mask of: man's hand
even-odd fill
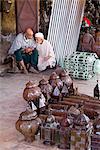
[[[32,52],[32,48],[25,48],[24,51],[25,49],[25,53],[31,53]]]

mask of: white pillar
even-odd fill
[[[52,11],[50,21],[49,29],[48,34],[48,38],[47,38],[50,42],[54,48],[54,49],[56,56],[57,61],[59,64],[59,60],[62,66],[64,59],[66,55],[70,55],[71,54],[75,51],[76,51],[77,44],[80,30],[82,20],[84,11],[84,8],[86,0],[54,0],[53,3]]]

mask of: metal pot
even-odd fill
[[[35,101],[39,98],[41,94],[41,90],[37,85],[30,81],[26,84],[26,86],[23,92],[23,98],[27,101]]]
[[[37,132],[38,133],[39,126],[41,123],[41,121],[39,117],[37,117],[37,113],[34,111],[32,112],[26,111],[21,113],[19,118],[17,122],[16,123],[16,129],[21,133],[24,135],[26,141],[29,142],[33,142],[35,140],[35,136]]]

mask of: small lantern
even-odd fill
[[[48,116],[44,124],[42,124],[41,128],[41,132],[40,137],[43,141],[44,144],[49,145],[54,145],[56,141],[55,140],[55,135],[57,128],[57,127],[59,124],[59,123],[55,121],[55,118],[52,114],[52,109],[49,109],[48,114]]]
[[[45,97],[47,102],[47,104],[49,99],[50,99],[53,88],[52,87],[49,83],[48,81],[47,81],[43,78],[44,79],[40,80],[39,85],[40,88],[42,93]]]
[[[49,80],[49,82],[53,89],[52,94],[51,98],[52,96],[51,101],[51,103],[55,102],[54,103],[58,102],[61,98],[62,97],[61,92],[63,85],[62,81],[58,78],[60,77],[55,73],[57,72],[53,72],[50,77]]]
[[[73,82],[71,78],[65,70],[64,70],[60,73],[59,77],[60,76],[61,81],[65,83],[69,88]]]
[[[70,121],[67,117],[67,114],[65,114],[60,123],[60,130],[59,131],[60,141],[58,145],[58,148],[65,149],[69,149],[70,147]]]
[[[26,85],[26,86],[23,92],[23,97],[28,103],[33,111],[35,110],[39,111],[40,105],[39,107],[41,99],[43,99],[43,94],[42,96],[41,90],[36,84],[31,81],[29,81]]]
[[[66,97],[68,95],[73,95],[74,94],[73,83],[72,79],[71,78],[65,70],[64,70],[59,74],[61,75],[59,75],[61,80],[63,83],[63,87],[61,92],[64,97]]]

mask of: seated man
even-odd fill
[[[96,32],[96,41],[93,48],[94,51],[92,52],[95,52],[100,59],[100,28],[98,28]]]
[[[82,51],[93,52],[93,46],[95,43],[94,37],[89,33],[89,28],[87,28],[86,27],[85,32],[82,38],[81,39],[81,45]]]
[[[37,45],[37,47],[36,47],[38,51],[39,56],[38,59],[38,63],[37,67],[38,65],[38,70],[41,71],[45,70],[47,67],[53,68],[54,67],[55,67],[56,62],[55,58],[55,54],[54,53],[53,48],[50,43],[46,40],[44,39],[44,35],[40,32],[39,32],[35,34],[35,38]]]
[[[8,53],[10,54],[14,54],[17,62],[19,63],[20,67],[24,72],[24,73],[28,73],[28,70],[27,69],[29,69],[29,71],[31,71],[37,73],[38,73],[36,69],[38,61],[38,51],[36,50],[36,46],[35,42],[33,38],[33,32],[31,28],[29,28],[24,32],[26,33],[19,33],[15,39]],[[30,66],[30,68],[26,68],[28,67],[26,66]]]

